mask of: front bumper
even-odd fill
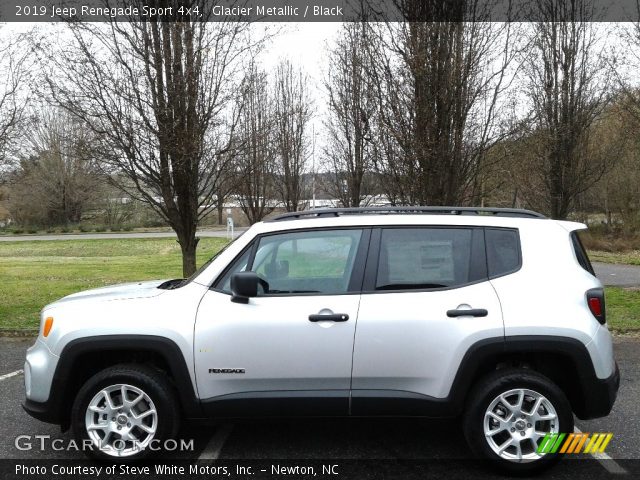
[[[36,402],[46,402],[49,398],[56,369],[59,359],[59,357],[51,352],[44,342],[38,339],[27,351],[24,367],[24,378],[26,397]]]
[[[592,378],[587,380],[583,379],[583,397],[582,408],[575,413],[580,419],[585,420],[607,416],[611,411],[616,399],[620,382],[620,375],[618,366],[616,362],[614,372],[610,377],[603,379]]]
[[[53,382],[59,357],[53,354],[39,338],[27,351],[26,359],[24,367],[25,399],[22,406],[27,413],[37,419],[48,423],[63,424],[60,392],[53,392]]]
[[[44,422],[62,425],[63,423],[67,423],[62,417],[60,405],[50,401],[42,402],[37,402],[26,398],[22,404],[22,408],[31,416],[36,419]],[[63,430],[67,430],[66,429],[63,425]]]

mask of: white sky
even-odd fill
[[[309,22],[305,23],[292,23],[280,24],[284,29],[281,34],[273,40],[264,57],[264,67],[275,65],[280,58],[289,58],[293,63],[301,66],[312,78],[321,80],[327,70],[326,66],[325,43],[330,43],[342,26],[341,22]]]
[[[313,121],[316,133],[322,132],[322,118],[326,111],[326,106],[322,100],[324,97],[322,83],[328,69],[327,45],[331,45],[342,25],[341,22],[301,22],[297,23],[283,23],[277,24],[283,27],[283,31],[276,37],[272,41],[263,54],[261,59],[263,67],[269,72],[274,68],[281,59],[288,58],[292,64],[301,68],[308,75],[310,83],[309,88],[311,96],[314,100],[315,114]]]

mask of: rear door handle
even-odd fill
[[[348,321],[350,315],[346,314],[311,314],[308,318],[310,322],[328,321],[339,322],[343,322]]]
[[[488,311],[485,309],[454,309],[447,311],[447,316],[450,317],[470,316],[479,317],[485,317],[488,315]]]

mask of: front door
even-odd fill
[[[259,237],[237,258],[203,298],[198,311],[195,335],[195,364],[199,396],[211,415],[236,415],[269,414],[342,415],[348,413],[348,407],[354,334],[360,299],[360,289],[369,231],[361,229],[325,230],[280,232]],[[255,271],[269,285],[247,304],[231,302],[230,278],[233,273],[244,270]]]

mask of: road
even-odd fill
[[[256,464],[268,466],[274,461],[294,465],[318,462],[340,465],[341,470],[352,473],[337,478],[393,478],[412,479],[424,478],[427,473],[434,477],[463,478],[495,478],[492,472],[472,461],[457,420],[397,419],[374,419],[265,420],[189,425],[181,429],[180,438],[194,440],[194,450],[186,453],[170,453],[162,457],[164,461],[216,459],[217,464]],[[595,479],[612,477],[608,470],[622,466],[629,474],[627,478],[640,474],[640,433],[637,428],[640,423],[640,339],[617,337],[615,341],[615,350],[622,374],[620,392],[612,413],[608,418],[589,421],[577,421],[577,426],[584,432],[613,432],[614,436],[606,451],[617,463],[606,461],[602,464],[585,455],[572,456],[539,478],[570,478]],[[79,451],[55,451],[51,448],[22,451],[14,446],[18,435],[46,435],[68,442],[71,438],[69,432],[61,434],[58,427],[40,422],[28,416],[19,406],[24,394],[22,374],[0,380],[0,422],[3,434],[0,439],[0,459],[14,459],[0,462],[6,471],[8,464],[22,463],[47,464],[48,460],[70,459],[77,463],[83,458]],[[0,377],[21,368],[25,350],[32,342],[28,340],[0,339]],[[8,473],[5,478],[23,478]]]
[[[633,287],[640,287],[640,266],[636,265],[613,264],[593,262],[593,266],[597,276],[604,285],[610,286]]]
[[[58,234],[26,235],[12,235],[0,236],[0,242],[29,241],[85,240],[108,239],[150,238],[176,238],[176,234],[173,232],[111,232],[107,233],[88,233]],[[227,237],[227,230],[199,230],[196,236],[203,237],[214,237],[223,238]],[[248,229],[245,227],[235,228],[234,235],[236,237],[241,233]]]

